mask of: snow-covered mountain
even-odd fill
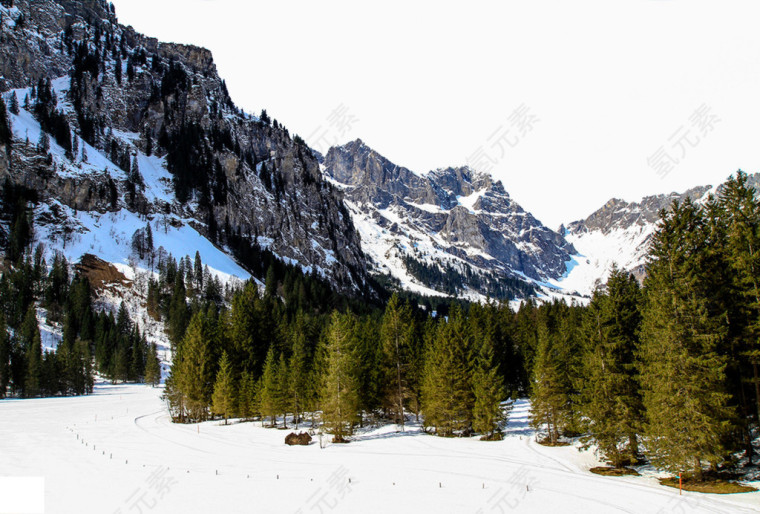
[[[537,296],[588,297],[596,285],[605,280],[613,263],[642,275],[646,251],[660,211],[674,199],[703,198],[712,190],[708,185],[677,194],[652,196],[633,203],[613,199],[596,212],[557,231],[549,229],[512,199],[501,182],[465,166],[418,173],[397,165],[358,140],[330,149],[323,158],[264,111],[255,117],[235,107],[207,49],[161,42],[120,25],[110,5],[101,0],[17,0],[0,4],[0,91],[8,108],[13,141],[0,142],[0,178],[32,191],[36,242],[44,243],[48,255],[59,250],[75,263],[88,253],[112,264],[132,280],[151,267],[138,245],[150,225],[156,253],[178,258],[198,252],[211,273],[224,282],[264,276],[263,253],[326,279],[336,290],[355,295],[374,295],[370,272],[383,284],[426,294],[482,299],[489,297],[516,299]],[[7,240],[12,229],[6,220],[0,220],[0,240]]]
[[[344,192],[347,205],[362,239],[362,247],[377,272],[389,274],[407,288],[428,293],[447,293],[468,296],[524,297],[534,293],[534,283],[560,277],[565,271],[565,263],[574,250],[558,233],[544,226],[510,197],[501,182],[467,167],[438,169],[422,175],[395,164],[358,140],[344,145],[330,148],[323,161],[325,175]]]
[[[669,207],[673,201],[683,202],[688,198],[698,203],[705,202],[711,196],[718,192],[721,186],[704,185],[691,188],[681,193],[673,193],[648,196],[637,202],[628,202],[615,198],[611,199],[602,207],[583,220],[575,221],[560,229],[568,243],[572,244],[577,252],[568,264],[567,274],[559,279],[550,283],[566,292],[575,292],[581,296],[589,296],[597,286],[604,283],[608,277],[613,265],[632,272],[641,280],[645,274],[646,257],[651,239],[656,230],[660,211]],[[749,175],[749,183],[757,189],[760,184],[760,173]]]
[[[13,142],[1,144],[0,177],[33,191],[38,201],[34,204],[36,240],[45,244],[47,252],[62,251],[74,262],[87,252],[123,267],[135,261],[134,238],[150,224],[156,246],[178,258],[200,252],[203,259],[218,275],[248,278],[257,266],[256,257],[263,252],[326,278],[337,290],[358,294],[367,292],[365,260],[340,191],[322,179],[317,160],[303,141],[263,112],[261,116],[249,116],[234,105],[207,49],[160,42],[119,24],[111,5],[101,0],[18,0],[0,5],[0,90],[9,108]],[[0,223],[0,231],[7,235],[11,227]]]

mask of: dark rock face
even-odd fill
[[[322,274],[341,291],[353,293],[366,287],[367,272],[359,238],[343,203],[342,193],[323,180],[315,154],[299,140],[294,140],[282,125],[243,113],[233,104],[208,50],[194,46],[163,43],[120,25],[106,2],[95,0],[15,0],[13,10],[1,6],[0,41],[0,91],[35,86],[42,80],[64,77],[64,93],[59,92],[57,107],[64,114],[72,131],[113,162],[109,172],[98,174],[78,172],[73,161],[64,174],[60,171],[67,163],[46,163],[43,155],[35,155],[34,140],[27,146],[17,139],[10,163],[0,157],[0,174],[36,189],[43,200],[56,201],[81,211],[135,210],[146,216],[171,214],[187,221],[219,246],[230,233],[266,248],[280,257]],[[129,161],[138,152],[164,158],[175,185],[191,175],[185,198],[166,202],[144,197],[138,187],[135,200],[125,202]],[[105,189],[118,191],[115,202],[96,193]],[[125,164],[114,160],[114,145]],[[177,144],[186,141],[187,149],[177,150]]]
[[[454,258],[453,265],[507,277],[517,277],[521,274],[539,280],[560,277],[565,271],[565,263],[574,250],[561,235],[547,228],[513,201],[500,182],[466,167],[439,169],[422,176],[394,164],[364,144],[360,139],[339,147],[331,148],[325,157],[324,170],[327,176],[343,185],[346,197],[360,214],[373,220],[379,227],[389,227],[392,235],[406,235],[414,239],[435,236],[432,244]],[[387,217],[386,210],[391,210],[399,220],[393,223]],[[476,286],[482,292],[488,291]]]
[[[293,432],[285,436],[285,444],[290,445],[302,445],[306,446],[311,442],[312,438],[308,433],[304,432],[297,434]]]

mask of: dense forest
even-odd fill
[[[320,425],[339,441],[348,441],[356,428],[368,424],[421,422],[428,432],[445,437],[478,435],[487,440],[498,439],[508,415],[509,399],[527,395],[532,399],[533,422],[544,444],[555,445],[576,437],[595,447],[616,468],[645,461],[672,472],[689,471],[697,480],[709,472],[734,468],[742,457],[752,459],[760,415],[759,284],[760,204],[741,171],[704,204],[675,203],[661,213],[660,226],[652,241],[646,280],[641,284],[629,273],[615,269],[586,306],[556,301],[525,301],[516,312],[503,303],[424,302],[413,296],[395,294],[375,305],[338,295],[317,277],[268,258],[263,282],[250,281],[237,289],[226,288],[204,267],[199,255],[177,259],[153,248],[148,228],[136,232],[133,250],[156,271],[147,284],[146,313],[164,324],[174,357],[164,393],[173,419],[178,422],[236,418],[260,421],[268,426]],[[32,250],[34,194],[7,182],[3,188],[2,220],[9,230],[1,243],[8,259],[0,283],[0,393],[21,397],[89,393],[96,373],[110,380],[158,383],[161,375],[155,346],[149,346],[123,305],[114,313],[94,309],[89,282],[58,254],[48,266],[40,246]],[[38,315],[63,327],[57,350],[43,352]]]
[[[524,303],[516,313],[503,304],[453,306],[445,313],[427,311],[394,295],[384,308],[360,312],[347,307],[328,311],[315,304],[290,308],[278,281],[268,281],[263,295],[252,283],[234,294],[229,307],[209,304],[191,314],[185,332],[171,339],[176,352],[166,391],[173,418],[181,423],[219,417],[259,418],[270,426],[299,422],[319,411],[320,421],[339,440],[347,440],[354,428],[365,423],[394,422],[402,428],[410,416],[422,421],[429,432],[444,436],[481,434],[484,439],[498,438],[505,417],[504,400],[527,393],[533,401],[533,422],[547,445],[560,444],[563,437],[580,437],[597,448],[614,467],[648,460],[669,472],[689,471],[699,481],[704,471],[731,468],[742,455],[752,458],[760,414],[758,369],[760,316],[757,249],[760,245],[760,206],[742,171],[725,183],[718,196],[701,205],[687,201],[664,210],[654,238],[645,282],[641,286],[632,275],[616,269],[586,307],[562,302]]]

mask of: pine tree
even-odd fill
[[[10,104],[8,109],[11,113],[15,115],[19,115],[20,110],[19,109],[19,105],[18,98],[15,92],[13,92],[10,99]]]
[[[333,436],[333,442],[345,442],[347,436],[352,434],[354,425],[359,419],[359,400],[357,382],[355,374],[356,364],[353,343],[354,320],[350,314],[341,314],[336,311],[332,314],[327,332],[326,363],[325,375],[322,392],[322,415],[324,424]]]
[[[42,345],[38,327],[28,347],[26,356],[27,370],[25,381],[25,388],[24,395],[27,397],[34,397],[41,394]]]
[[[359,398],[359,411],[373,413],[382,406],[388,411],[395,412],[399,409],[394,407],[394,391],[396,391],[394,375],[392,365],[387,361],[383,364],[383,349],[379,343],[380,323],[374,316],[364,316],[356,319],[354,346],[354,351],[357,364],[356,375]],[[363,415],[360,419],[360,425],[363,425]]]
[[[718,203],[722,211],[721,216],[726,229],[727,240],[726,251],[726,258],[737,279],[738,292],[741,296],[740,305],[747,314],[748,321],[740,336],[740,356],[734,355],[734,362],[748,361],[752,367],[751,378],[754,387],[756,423],[760,423],[760,265],[760,205],[755,188],[749,186],[747,175],[740,170],[735,176],[730,177],[720,192]],[[747,378],[740,365],[737,372],[740,389]],[[740,320],[734,319],[732,324],[736,324]]]
[[[127,346],[122,342],[120,342],[115,354],[113,362],[113,367],[110,374],[114,383],[118,381],[127,382],[129,375],[129,358]]]
[[[155,252],[153,234],[150,222],[147,222],[145,229],[145,248],[148,258],[148,262],[152,269],[153,265]]]
[[[37,147],[38,152],[42,154],[47,154],[50,150],[50,139],[48,135],[45,131],[40,131],[40,136],[38,140]]]
[[[569,388],[559,360],[556,349],[552,343],[550,332],[545,320],[540,319],[538,323],[538,337],[537,346],[533,368],[533,378],[531,395],[532,411],[531,423],[538,431],[545,425],[547,429],[547,437],[546,441],[550,446],[558,443],[561,427],[567,424],[570,413],[568,393]]]
[[[639,344],[638,335],[641,320],[639,310],[641,295],[638,283],[632,275],[613,268],[605,292],[597,290],[584,314],[583,327],[584,339],[583,364],[583,378],[581,387],[582,403],[581,409],[589,433],[607,459],[616,467],[636,462],[638,458],[638,438],[643,422],[643,408],[639,391],[640,387],[635,366],[635,352]]]
[[[237,409],[240,416],[247,421],[260,411],[257,404],[258,394],[258,390],[257,383],[253,374],[245,370],[241,376],[240,385],[237,397],[238,402]]]
[[[189,323],[187,330],[178,350],[178,356],[182,359],[175,365],[177,369],[176,384],[178,391],[183,395],[182,402],[190,420],[202,421],[207,419],[209,406],[214,382],[215,372],[210,353],[210,346],[212,338],[210,321],[205,313],[200,312],[193,315]]]
[[[486,340],[482,344],[476,362],[472,381],[474,398],[473,419],[473,431],[483,434],[483,440],[493,440],[497,431],[504,420],[504,415],[500,405],[504,397],[503,379],[499,376],[497,367],[493,363],[493,351],[490,341]]]
[[[456,307],[447,320],[439,325],[434,339],[430,342],[426,353],[424,373],[422,385],[422,410],[424,417],[425,426],[434,428],[437,435],[449,437],[458,432],[464,432],[470,428],[473,401],[471,384],[468,377],[469,367],[470,338],[465,328],[461,311]]]
[[[10,145],[12,141],[12,134],[11,123],[8,117],[4,100],[0,96],[0,145],[6,145],[6,151],[10,156]]]
[[[303,329],[303,316],[299,314],[300,320],[296,320],[292,336],[292,352],[288,364],[288,382],[287,386],[289,403],[290,409],[293,413],[295,428],[297,429],[301,419],[301,414],[304,410],[307,393],[307,387],[308,371],[306,363],[306,346],[305,335]]]
[[[275,271],[274,266],[270,265],[267,271],[265,279],[265,296],[272,297],[277,294],[277,289],[278,283]]]
[[[288,396],[290,375],[288,367],[288,362],[284,353],[280,353],[276,369],[277,390],[277,394],[279,410],[283,413],[283,428],[287,428],[287,415],[289,410],[290,404]]]
[[[157,349],[155,343],[151,343],[149,352],[147,356],[147,361],[145,367],[145,383],[154,387],[161,383],[161,365],[157,353]]]
[[[659,229],[654,238],[650,250],[651,260],[645,285],[646,298],[643,311],[640,357],[641,382],[647,418],[644,435],[650,460],[657,466],[672,472],[691,471],[696,480],[701,480],[703,462],[718,464],[726,458],[725,438],[732,428],[733,411],[728,404],[725,381],[726,357],[717,351],[725,332],[725,315],[716,309],[713,299],[720,296],[721,285],[713,280],[718,274],[713,258],[715,250],[701,210],[687,200],[682,204],[674,202],[670,210],[662,213]]]
[[[274,347],[270,345],[265,361],[259,388],[259,410],[262,416],[262,423],[265,416],[269,416],[271,421],[270,426],[275,427],[277,424],[277,415],[281,410],[282,405],[281,396],[281,386],[278,375],[278,360],[275,355]]]
[[[223,416],[226,424],[229,417],[233,415],[235,411],[235,392],[234,381],[231,363],[226,352],[223,352],[214,386],[212,398],[212,412],[219,415]]]
[[[407,394],[408,386],[407,374],[409,366],[409,350],[412,343],[413,331],[411,312],[408,306],[400,301],[398,295],[394,293],[386,307],[381,328],[381,337],[385,382],[388,386],[386,392],[387,404],[391,406],[397,424],[404,430],[404,401]]]
[[[203,266],[200,254],[197,250],[195,254],[194,264],[193,268],[195,277],[196,287],[199,291],[203,290]]]
[[[11,346],[6,323],[5,316],[0,312],[0,399],[5,398],[7,389],[10,382],[10,368]]]

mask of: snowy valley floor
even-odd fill
[[[685,493],[679,498],[678,491],[660,486],[653,477],[610,478],[593,475],[586,469],[598,464],[592,453],[569,448],[546,448],[536,444],[527,422],[529,404],[518,401],[511,414],[507,437],[501,442],[482,442],[475,439],[444,439],[422,434],[418,426],[396,434],[394,425],[365,433],[349,444],[320,447],[316,439],[309,447],[286,447],[283,442],[286,431],[261,428],[259,423],[180,425],[171,424],[160,396],[163,390],[137,385],[98,385],[95,394],[87,397],[0,401],[0,481],[3,476],[45,476],[45,513],[145,514],[150,513],[333,513],[398,512],[505,513],[510,512],[655,513],[659,512],[740,513],[760,512],[760,493],[725,496]]]

